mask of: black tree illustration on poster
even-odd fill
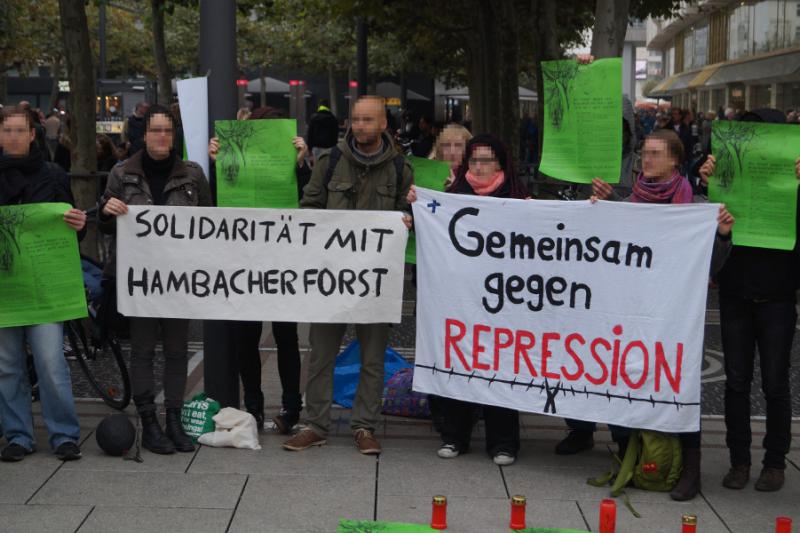
[[[21,253],[19,241],[22,225],[25,219],[25,213],[22,208],[8,207],[0,211],[0,272],[10,272],[14,264],[15,257]]]
[[[224,179],[231,182],[235,182],[241,168],[246,166],[246,161],[245,154],[249,140],[251,139],[255,131],[252,123],[245,121],[229,121],[229,122],[218,124],[216,129],[216,133],[220,143],[219,155],[217,160],[221,167]]]
[[[744,171],[743,162],[743,156],[749,144],[756,136],[756,124],[740,123],[731,123],[712,128],[713,152],[717,160],[717,167],[716,176],[718,185],[722,188],[729,189],[732,185],[736,176],[740,175]]]
[[[564,61],[556,61],[543,65],[542,71],[544,76],[547,101],[549,105],[549,116],[551,125],[557,130],[560,130],[563,124],[565,112],[569,110],[570,102],[570,93],[572,89],[573,80],[577,77],[579,69],[577,62],[566,60]]]

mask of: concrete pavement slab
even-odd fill
[[[346,477],[325,475],[322,471],[313,476],[292,476],[254,475],[250,476],[230,528],[229,532],[300,533],[320,532],[331,533],[336,532],[339,519],[372,520],[374,511],[375,477]]]
[[[376,460],[374,456],[365,456],[359,453],[350,438],[330,437],[326,446],[315,447],[299,452],[293,452],[282,449],[280,444],[289,438],[272,432],[260,435],[261,451],[225,449],[202,446],[188,472],[195,473],[233,473],[313,476],[321,471],[330,476],[343,476],[374,477]]]
[[[475,451],[452,459],[441,459],[436,454],[439,445],[426,441],[410,441],[386,440],[382,442],[383,452],[380,457],[379,484],[379,494],[384,495],[400,495],[407,494],[431,496],[435,494],[441,494],[451,497],[462,496],[467,497],[502,498],[507,496],[499,469],[483,451],[481,447],[476,447]]]
[[[66,506],[44,505],[16,505],[0,504],[0,530],[5,532],[48,533],[74,533],[91,510],[91,506]]]
[[[0,504],[24,504],[31,498],[54,473],[63,464],[54,457],[48,463],[35,464],[29,461],[35,454],[26,458],[22,463],[10,463],[0,462],[0,500]]]
[[[186,474],[146,472],[125,472],[85,470],[59,470],[36,495],[30,503],[42,504],[157,507],[170,508],[234,509],[247,476],[235,474]]]
[[[715,514],[709,505],[699,496],[690,502],[676,502],[669,500],[668,495],[663,494],[667,499],[660,502],[637,502],[632,505],[642,517],[637,518],[624,506],[621,499],[617,499],[616,528],[615,533],[674,533],[681,531],[683,514],[689,514],[698,516],[698,531],[705,533],[728,533],[728,530]],[[593,532],[599,530],[599,509],[601,499],[591,499],[578,502]],[[769,529],[753,529],[747,533],[768,533]]]
[[[177,509],[130,507],[95,507],[77,533],[203,533],[224,533],[227,527],[233,511],[217,509]]]

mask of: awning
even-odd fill
[[[696,75],[691,81],[688,86],[689,89],[694,89],[705,85],[709,78],[713,75],[720,69],[721,63],[716,64],[707,66]]]
[[[671,95],[667,91],[672,84],[676,81],[679,75],[674,75],[670,77],[663,80],[652,89],[648,92],[647,96],[651,98],[658,98]]]
[[[800,52],[791,52],[768,57],[754,58],[749,60],[720,66],[716,72],[705,82],[706,86],[748,81],[753,81],[790,76],[800,71]]]
[[[684,90],[688,88],[690,83],[696,76],[698,72],[691,72],[678,75],[675,79],[670,85],[667,89],[668,92],[673,94],[678,91]]]

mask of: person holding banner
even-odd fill
[[[484,416],[487,452],[496,465],[507,466],[514,463],[520,447],[519,414],[516,410],[490,405],[480,405],[452,398],[442,398],[443,421],[442,430],[442,444],[437,453],[439,457],[446,459],[455,458],[469,450],[475,410],[480,406]],[[457,194],[523,199],[529,197],[524,185],[514,176],[513,163],[503,143],[492,135],[481,134],[472,138],[466,145],[462,161],[456,172],[455,179],[446,192]],[[416,192],[412,186],[407,198],[410,204],[416,201]]]
[[[761,371],[762,390],[766,403],[766,434],[763,440],[764,454],[761,473],[755,484],[756,491],[779,491],[785,482],[786,455],[790,450],[792,413],[789,369],[797,319],[796,308],[796,291],[799,285],[798,245],[792,251],[733,245],[729,256],[718,276],[721,332],[726,374],[725,401],[726,443],[729,449],[731,467],[721,483],[728,489],[742,490],[749,482],[751,462],[750,394],[757,346]],[[774,109],[762,109],[745,113],[739,120],[747,122],[767,122],[780,123],[785,120],[782,112]],[[704,186],[716,169],[716,159],[711,154],[699,171]],[[800,180],[800,158],[795,163],[795,174]],[[800,234],[800,221],[795,213],[798,234]]]
[[[302,407],[302,397],[300,393],[300,382],[301,362],[296,322],[272,322],[271,327],[277,350],[278,369],[282,390],[282,410],[271,419],[281,434],[289,434],[298,421]],[[262,322],[236,321],[231,323],[232,331],[233,351],[237,357],[244,398],[245,409],[255,417],[259,430],[264,426],[264,399],[261,376],[261,357],[259,347],[262,330]],[[298,190],[298,198],[302,200],[303,187],[309,182],[311,170],[306,162],[310,151],[303,138],[297,135],[292,141],[297,153],[295,172]],[[281,118],[280,111],[265,106],[253,110],[245,120],[256,120],[274,118]],[[219,149],[219,140],[215,137],[210,140],[208,148],[209,158],[215,163]],[[216,167],[212,167],[212,172],[216,172]]]
[[[683,160],[684,150],[682,141],[674,131],[665,129],[653,132],[646,138],[642,152],[642,171],[637,177],[633,186],[633,193],[624,200],[639,203],[666,204],[693,203],[692,187],[686,177],[680,174]],[[692,500],[700,490],[701,436],[700,431],[679,434],[682,446],[683,460],[683,469],[679,481],[670,493],[672,499],[678,501]],[[718,216],[718,228],[711,268],[712,275],[718,271],[729,247],[730,236],[734,218],[722,204]],[[599,200],[619,200],[620,196],[615,193],[610,185],[599,178],[595,178],[592,183],[592,202]]]
[[[176,451],[189,452],[195,450],[192,441],[183,431],[181,418],[188,368],[187,352],[188,320],[178,319],[130,317],[131,350],[131,375],[133,398],[142,423],[142,445],[153,453],[170,454]],[[160,105],[151,105],[145,115],[144,148],[112,169],[101,202],[100,231],[112,234],[116,231],[116,217],[126,215],[129,205],[208,206],[212,205],[209,184],[200,166],[193,162],[183,161],[173,148],[176,123],[169,109]],[[157,418],[155,401],[154,356],[160,328],[165,361],[163,374],[166,414],[166,434],[162,429]],[[106,275],[116,275],[114,259],[106,267]]]
[[[328,153],[323,153],[313,168],[311,179],[305,188],[301,207],[318,209],[408,211],[406,196],[413,181],[412,167],[395,148],[392,138],[386,131],[387,123],[383,98],[376,96],[363,96],[354,104],[351,116],[351,128],[342,140]],[[310,332],[311,351],[306,390],[307,426],[282,445],[285,450],[297,451],[325,444],[330,425],[330,414],[333,392],[333,380],[335,361],[347,324],[313,323]],[[379,426],[384,382],[384,360],[389,331],[389,324],[382,323],[356,324],[356,334],[361,346],[362,365],[350,424],[357,449],[363,454],[380,454],[381,447],[373,432]]]
[[[0,328],[0,418],[7,444],[0,453],[0,460],[11,462],[21,461],[35,450],[30,388],[28,380],[26,341],[30,346],[38,379],[43,419],[49,434],[49,442],[56,456],[64,461],[81,459],[79,444],[80,430],[74,403],[69,367],[63,353],[63,330],[61,322],[13,327]],[[21,108],[7,107],[3,111],[0,127],[0,206],[23,204],[58,202],[73,203],[66,174],[57,166],[45,161],[35,142],[34,122],[29,112]],[[85,228],[86,221],[85,212],[70,208],[63,216],[64,222],[78,233]]]

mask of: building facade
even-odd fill
[[[784,111],[800,108],[800,0],[771,0],[753,1],[701,0],[684,4],[677,16],[667,20],[651,20],[647,22],[648,73],[660,73],[662,80],[647,93],[651,97],[670,97],[674,106],[706,112],[728,107],[739,110],[773,107]]]

